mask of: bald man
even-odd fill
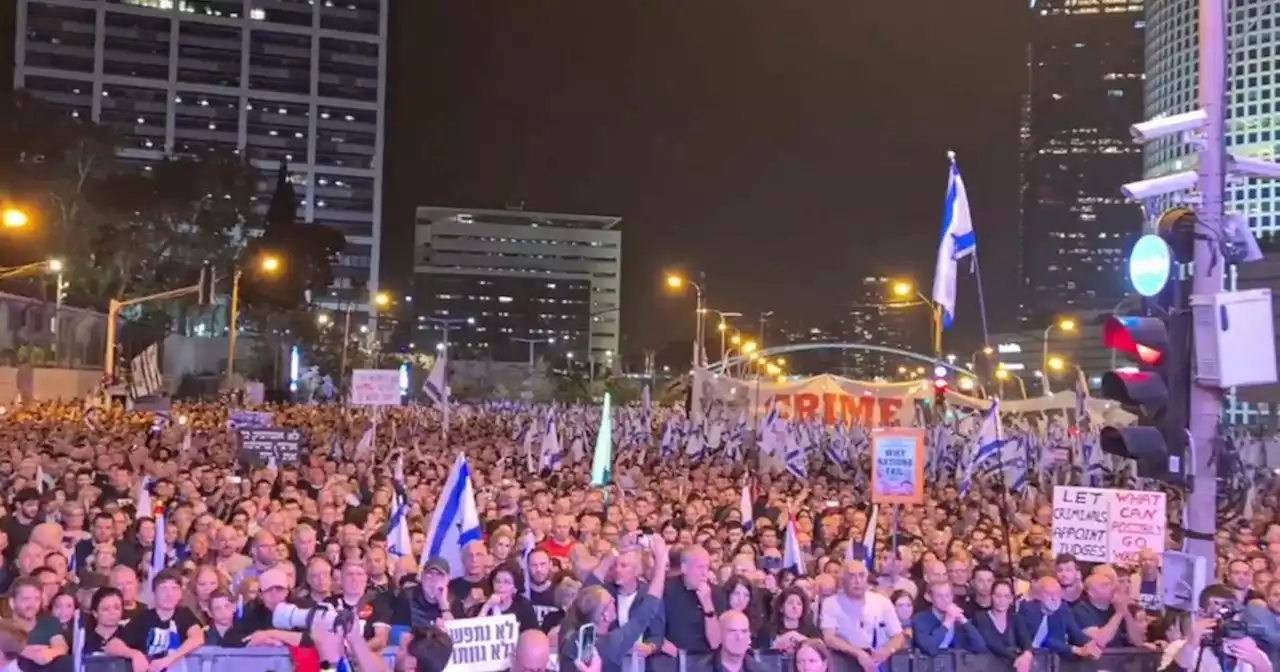
[[[511,672],[544,672],[548,667],[550,662],[551,648],[550,640],[546,634],[538,629],[524,631],[519,637],[513,655]]]
[[[1127,591],[1117,591],[1117,581],[1113,574],[1093,573],[1085,581],[1086,599],[1070,608],[1073,615],[1085,634],[1101,649],[1112,647],[1141,647],[1144,641],[1145,629],[1138,621],[1131,609]]]
[[[715,667],[722,670],[739,670],[743,672],[755,672],[764,668],[754,659],[748,655],[752,640],[748,616],[739,611],[729,609],[719,616],[719,627],[721,635],[721,645],[716,654],[718,663]]]

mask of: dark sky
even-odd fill
[[[667,267],[706,274],[710,307],[752,314],[768,308],[789,319],[819,321],[837,318],[857,279],[872,273],[908,273],[929,286],[940,228],[949,148],[957,151],[970,193],[992,319],[1012,311],[1018,209],[1017,142],[1025,4],[1006,0],[416,0],[393,3],[384,267],[384,282],[408,288],[414,205],[497,207],[521,201],[532,210],[618,215],[624,219],[624,350],[659,346],[690,334],[692,298],[674,299],[660,285]],[[958,328],[976,342],[979,331],[976,295],[962,292]]]

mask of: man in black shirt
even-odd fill
[[[134,651],[140,651],[162,669],[169,669],[188,654],[204,644],[204,633],[194,613],[186,607],[180,606],[182,595],[181,573],[176,570],[166,568],[155,577],[153,584],[155,607],[134,618],[107,643],[104,649],[107,654],[131,658]]]
[[[36,518],[39,514],[40,504],[40,493],[34,488],[28,487],[19,491],[15,497],[12,514],[4,520],[3,529],[8,539],[8,546],[5,550],[6,559],[12,562],[16,560],[18,552],[28,541],[32,531],[37,523]]]
[[[393,621],[395,625],[408,626],[415,628],[435,628],[440,621],[449,620],[461,612],[461,608],[453,609],[448,600],[449,563],[444,558],[433,558],[427,562],[421,573],[421,584],[416,588],[405,588],[397,604]]]
[[[91,538],[83,540],[77,543],[74,550],[74,559],[78,568],[84,568],[89,566],[89,559],[97,547],[110,544],[115,546],[117,563],[136,568],[141,563],[135,549],[131,544],[117,543],[115,535],[115,524],[111,514],[104,512],[99,512],[93,519],[91,531]]]
[[[725,600],[717,600],[712,587],[708,582],[710,561],[709,553],[700,546],[690,546],[683,550],[680,557],[681,576],[668,579],[663,594],[666,630],[663,637],[652,642],[662,654],[649,657],[656,669],[673,669],[680,652],[697,656],[708,654],[720,646],[720,633],[715,604]]]

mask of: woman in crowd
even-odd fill
[[[796,587],[789,587],[782,590],[775,599],[772,611],[773,617],[768,637],[771,641],[767,648],[790,653],[797,652],[799,646],[807,640],[821,637],[821,632],[814,620],[809,599],[804,590]]]
[[[764,606],[761,598],[757,597],[757,591],[752,582],[744,577],[734,575],[721,585],[725,595],[728,608],[742,613],[748,617],[752,638],[752,648],[757,649],[768,648],[770,638],[768,632]]]
[[[468,609],[468,617],[478,617],[511,614],[516,617],[520,632],[537,628],[539,624],[531,602],[523,595],[523,573],[518,566],[509,563],[498,566],[491,571],[487,579],[489,596],[483,603],[474,605]]]
[[[208,623],[210,614],[210,599],[216,590],[229,590],[229,582],[213,565],[204,565],[196,568],[185,588],[183,605],[190,609],[202,623]]]
[[[999,579],[993,586],[991,597],[992,605],[990,609],[979,611],[974,618],[974,624],[987,646],[990,653],[1013,665],[1021,672],[1030,668],[1032,643],[1030,633],[1026,633],[1019,620],[1013,616],[1014,593],[1011,583]]]
[[[903,628],[903,635],[905,639],[910,640],[913,634],[911,625],[915,610],[915,602],[910,593],[905,590],[896,590],[890,595],[890,600],[901,623]]]
[[[71,627],[74,619],[74,615],[77,607],[75,600],[75,596],[71,593],[64,589],[55,596],[51,603],[50,614],[55,617],[64,629]]]
[[[123,597],[119,590],[111,587],[104,587],[95,592],[91,607],[92,618],[85,628],[83,644],[83,655],[105,654],[105,643],[115,638],[122,628],[122,620],[124,612]],[[130,660],[134,672],[146,672],[148,665],[147,657],[140,651],[131,650],[125,657]]]

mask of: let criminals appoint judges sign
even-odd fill
[[[1084,562],[1104,562],[1135,563],[1139,552],[1146,547],[1163,554],[1166,537],[1166,498],[1165,493],[1067,486],[1055,486],[1053,490],[1053,550],[1055,554],[1069,553]]]

